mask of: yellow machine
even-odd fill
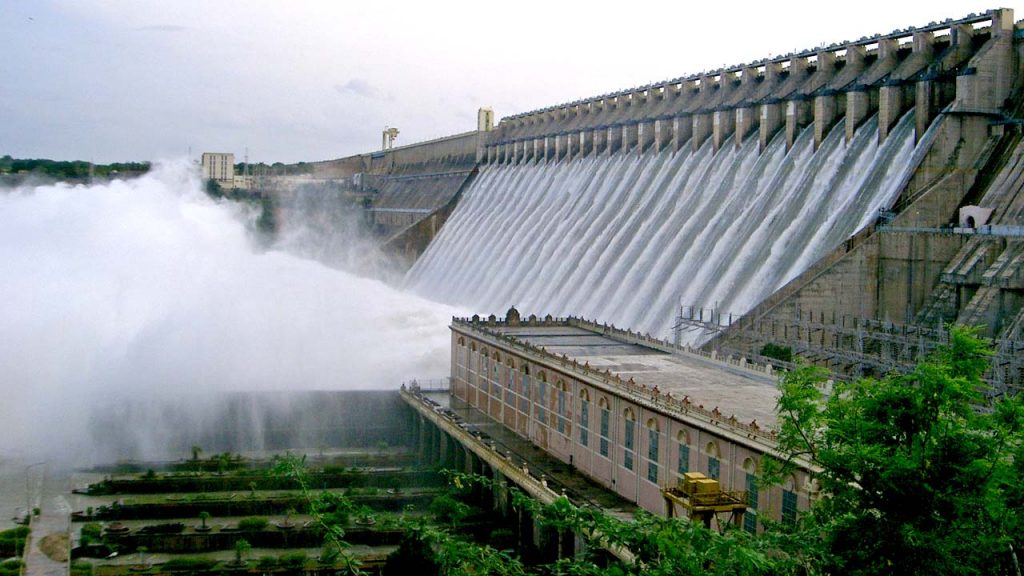
[[[685,510],[688,518],[701,521],[710,529],[712,517],[722,513],[729,513],[729,521],[738,526],[742,525],[743,516],[748,504],[747,491],[723,491],[718,481],[698,472],[685,473],[677,486],[664,488],[662,492],[668,506],[668,517],[674,517],[677,506]]]

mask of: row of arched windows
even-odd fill
[[[532,374],[530,365],[509,355],[503,359],[499,351],[482,346],[477,354],[477,344],[472,342],[467,346],[464,338],[460,337],[457,359],[465,381],[479,390],[517,410],[525,417],[532,417],[541,425],[554,428],[562,435],[570,438],[573,413],[571,387],[563,378],[550,383],[544,369]],[[582,389],[576,398],[577,408],[578,443],[589,448],[591,431],[597,433],[597,454],[611,460],[611,431],[612,417],[610,400],[605,394],[599,394],[595,407],[588,389]],[[646,444],[644,477],[651,483],[658,484],[663,464],[661,431],[658,419],[649,417],[645,423]],[[626,407],[621,414],[623,429],[621,465],[628,470],[637,470],[638,424],[634,409]],[[758,501],[757,462],[747,457],[742,466],[750,506],[744,517],[744,527],[751,531],[756,530]],[[680,475],[690,472],[692,443],[686,429],[676,433],[677,466],[675,472]],[[722,475],[720,449],[714,440],[701,447],[707,459],[706,475],[720,481]],[[796,521],[797,499],[794,480],[782,488],[782,521],[790,523]],[[598,421],[593,423],[590,416],[595,408]],[[534,408],[532,416],[529,409],[532,403]]]

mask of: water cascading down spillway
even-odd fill
[[[438,237],[407,275],[407,284],[423,296],[485,313],[500,313],[513,304],[523,313],[583,316],[663,337],[669,335],[678,303],[743,313],[809,267],[814,262],[868,224],[893,203],[911,166],[914,143],[914,112],[907,113],[880,145],[877,116],[862,124],[849,142],[845,142],[845,123],[841,120],[815,150],[813,130],[805,128],[787,152],[785,138],[779,133],[761,153],[756,134],[737,146],[724,146],[714,152],[710,139],[693,152],[690,146],[639,154],[635,150],[556,161],[537,160],[523,164],[485,166]]]

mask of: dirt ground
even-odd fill
[[[64,533],[57,533],[45,536],[39,543],[39,549],[48,557],[52,560],[58,562],[68,562],[69,542],[68,535]]]

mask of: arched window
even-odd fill
[[[478,387],[478,382],[477,378],[478,376],[479,360],[476,354],[477,350],[476,342],[472,342],[469,347],[471,351],[468,358],[469,384],[475,387]]]
[[[456,354],[456,361],[458,373],[457,375],[467,381],[469,380],[468,369],[468,351],[466,346],[464,337],[459,337],[457,341],[458,347]]]
[[[560,434],[566,435],[569,427],[568,422],[568,392],[566,383],[560,379],[556,382],[557,396],[556,400],[557,416],[557,429]]]
[[[547,426],[547,404],[548,400],[547,395],[547,382],[546,373],[542,371],[538,375],[537,413],[536,417],[538,422],[543,425]]]
[[[708,457],[708,476],[716,480],[720,480],[720,468],[719,451],[715,442],[709,442],[704,449]]]
[[[500,378],[501,356],[496,350],[493,354],[493,360],[489,377],[491,381],[491,395],[500,402],[501,399],[501,387]]]
[[[748,498],[748,507],[744,516],[744,529],[752,533],[756,533],[757,525],[758,494],[757,471],[757,463],[751,458],[746,458],[743,463],[743,469],[745,473],[746,487]]]
[[[480,363],[478,367],[479,389],[485,393],[490,394],[489,374],[490,374],[490,354],[486,347],[482,347],[479,355]]]
[[[600,423],[599,436],[600,434],[599,449],[600,455],[604,457],[609,457],[610,421],[610,405],[607,397],[602,396],[599,400],[600,418]]]
[[[523,363],[520,387],[520,394],[519,411],[528,416],[529,416],[530,388],[530,370],[528,365],[524,364]]]
[[[589,443],[589,391],[583,388],[580,392],[580,397],[579,401],[580,405],[579,416],[579,441],[582,446],[586,447]]]
[[[682,475],[690,471],[690,464],[689,466],[690,455],[689,436],[687,431],[682,430],[677,433],[678,452],[677,473]]]
[[[512,358],[508,357],[506,361],[507,374],[506,375],[506,403],[510,406],[515,407],[515,366]]]
[[[658,419],[652,418],[646,422],[648,433],[648,445],[647,458],[648,462],[647,471],[647,477],[648,481],[657,484],[659,471],[659,441],[660,435]]]
[[[635,446],[635,415],[632,409],[628,408],[623,411],[624,421],[623,452],[624,450],[623,465],[628,470],[634,470]]]
[[[796,523],[797,515],[797,485],[796,478],[790,475],[783,484],[781,514],[782,512],[782,522],[788,525],[792,525]]]

